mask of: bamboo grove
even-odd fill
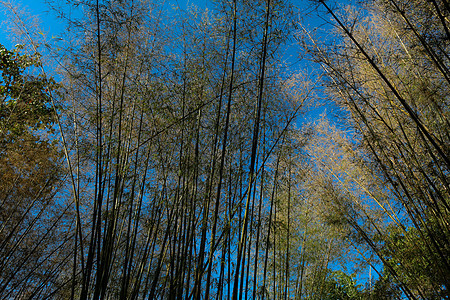
[[[352,4],[328,1],[246,0],[211,0],[207,10],[193,7],[183,10],[152,0],[71,0],[46,2],[66,26],[62,36],[51,39],[22,14],[18,6],[1,0],[18,43],[14,50],[0,46],[0,293],[2,299],[443,299],[450,296],[449,173],[450,169],[449,82],[450,5],[444,0],[374,0]],[[286,48],[295,48],[295,64],[286,59]]]

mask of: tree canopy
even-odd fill
[[[254,1],[212,1],[205,10],[198,7],[181,8],[149,0],[69,0],[63,5],[54,0],[46,3],[65,25],[64,38],[45,40],[45,33],[38,40],[17,7],[1,1],[16,26],[15,38],[24,40],[11,51],[0,45],[0,295],[1,299],[443,299],[450,297],[449,173],[450,169],[449,83],[450,7],[446,0],[374,0],[358,3],[274,0]]]

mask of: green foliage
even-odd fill
[[[376,300],[382,300],[401,299],[401,291],[397,284],[395,284],[393,278],[388,273],[384,274],[375,281],[372,287],[363,288],[362,284],[357,284],[356,278],[355,274],[348,274],[340,270],[336,271],[327,270],[327,274],[322,285],[322,291],[316,296],[314,296],[310,299],[333,300],[367,300],[371,299]]]
[[[415,293],[419,293],[419,291],[425,295],[427,299],[439,299],[448,296],[448,290],[445,288],[446,284],[446,278],[439,270],[441,262],[439,255],[434,251],[430,249],[432,241],[429,235],[423,235],[415,227],[409,227],[405,232],[394,226],[390,226],[388,237],[381,237],[385,242],[381,252],[389,261],[396,273],[403,274],[403,280]],[[437,238],[440,234],[443,245],[447,247],[446,253],[449,253],[448,244],[445,244],[445,238],[441,232],[434,232],[432,237]],[[430,221],[429,225],[433,224]]]
[[[391,275],[387,271],[376,281],[374,285],[370,291],[366,292],[367,296],[366,295],[367,299],[382,300],[401,299],[401,291],[398,285],[394,281]]]
[[[0,45],[0,70],[1,74],[0,85],[0,133],[3,140],[7,134],[10,138],[18,136],[29,130],[46,129],[51,129],[54,116],[49,95],[49,91],[55,88],[57,83],[52,79],[47,79],[44,75],[40,74],[36,76],[31,73],[32,67],[39,67],[40,63],[38,54],[31,56],[19,54],[21,48],[19,44],[14,51],[7,50],[4,46]]]
[[[20,55],[18,51],[22,48],[19,44],[14,51],[9,51],[0,44],[0,69],[1,73],[0,88],[0,155],[2,182],[0,188],[4,193],[5,197],[13,202],[22,199],[31,199],[40,194],[48,194],[39,190],[48,185],[44,183],[51,178],[52,183],[57,176],[59,154],[56,148],[56,141],[48,140],[44,134],[53,130],[54,114],[49,95],[49,89],[55,88],[57,83],[52,79],[48,79],[43,75],[34,76],[30,74],[32,67],[39,66],[39,55],[30,56],[26,55]],[[52,191],[51,184],[45,190]],[[3,208],[9,203],[5,200]]]
[[[361,286],[357,284],[354,275],[349,275],[341,271],[331,271],[327,276],[323,285],[322,295],[321,299],[331,300],[335,299],[350,300],[356,300],[363,299],[360,290]]]

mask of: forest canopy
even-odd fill
[[[449,124],[450,62],[450,6],[446,0],[371,0],[366,2],[262,0],[255,1],[215,0],[204,6],[183,6],[150,0],[45,1],[49,10],[59,18],[65,29],[56,37],[43,33],[17,4],[0,1],[17,45],[11,49],[0,47],[0,298],[10,299],[447,299],[450,295],[450,128]]]

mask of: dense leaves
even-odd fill
[[[39,55],[30,56],[18,54],[21,48],[19,44],[15,52],[9,51],[0,44],[0,70],[2,78],[0,81],[0,95],[1,99],[0,108],[0,124],[2,140],[7,136],[12,139],[15,136],[19,136],[25,132],[31,130],[47,128],[50,129],[53,122],[53,109],[50,102],[49,89],[54,89],[55,84],[53,80],[49,80],[41,74],[36,76],[31,73],[30,69],[39,65]],[[28,74],[23,72],[28,69]]]

